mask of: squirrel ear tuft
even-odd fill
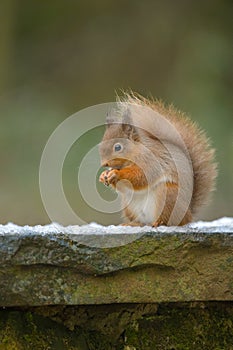
[[[136,128],[133,124],[133,121],[131,117],[130,116],[131,113],[129,109],[126,109],[125,113],[123,114],[122,121],[122,126],[123,132],[128,136],[126,137],[135,141],[137,141],[139,140],[139,136],[138,132]]]
[[[113,124],[122,124],[122,117],[119,113],[117,109],[112,109],[107,112],[106,121],[106,125],[107,127],[112,125]]]
[[[135,141],[139,141],[139,134],[135,126],[131,124],[122,124],[122,128],[125,135],[126,133],[127,138]]]
[[[118,110],[111,110],[111,111],[107,113],[106,122],[106,126],[109,127],[114,124],[119,125],[119,127],[123,129],[122,130],[128,139],[131,139],[135,141],[139,141],[139,134],[136,128],[133,124],[133,121],[130,115],[131,113],[129,109],[127,107],[121,115]]]
[[[108,126],[112,124],[116,123],[116,116],[115,116],[110,112],[108,112],[106,118],[106,125]]]

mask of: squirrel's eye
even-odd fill
[[[114,146],[114,151],[117,152],[121,151],[123,147],[122,146],[120,143],[116,143]]]

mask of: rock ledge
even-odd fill
[[[206,301],[216,300],[221,301],[229,301],[233,299],[233,218],[223,218],[209,223],[201,222],[183,227],[175,227],[154,229],[147,227],[139,228],[117,227],[113,226],[105,227],[95,224],[86,225],[81,227],[75,226],[63,227],[57,224],[31,227],[20,227],[12,224],[0,225],[0,306],[20,306],[67,305],[125,303],[152,303],[171,302]]]

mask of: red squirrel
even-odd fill
[[[214,159],[214,149],[210,148],[210,143],[204,132],[193,122],[181,112],[176,110],[173,106],[166,107],[159,101],[148,99],[134,93],[125,93],[108,115],[106,121],[106,130],[99,148],[102,166],[108,168],[100,174],[99,182],[111,187],[120,193],[122,200],[123,214],[127,225],[148,225],[156,227],[160,225],[172,226],[177,225],[184,225],[192,221],[197,211],[206,201],[210,192],[214,189],[217,169]]]

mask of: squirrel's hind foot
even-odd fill
[[[121,226],[128,226],[135,227],[136,226],[141,227],[146,226],[144,224],[137,222],[130,222],[128,223],[123,223],[118,225]]]

